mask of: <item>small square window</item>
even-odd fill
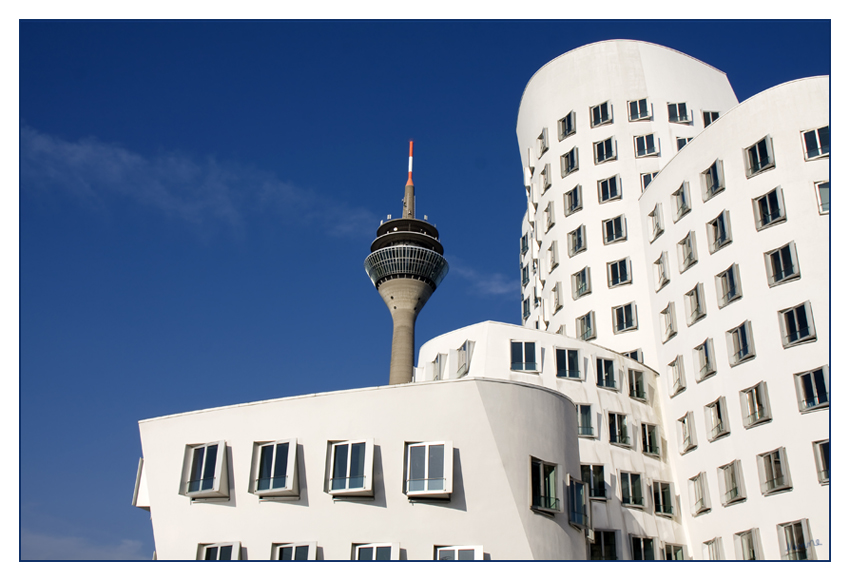
[[[595,163],[598,164],[617,159],[617,151],[616,142],[612,136],[606,139],[593,144],[595,155]]]
[[[615,376],[616,372],[613,359],[597,358],[596,361],[596,384],[597,386],[616,390],[617,388]]]
[[[204,444],[187,446],[184,455],[184,490],[183,494],[193,499],[212,498],[229,498],[229,489],[226,448],[225,440]]]
[[[668,103],[668,113],[669,121],[673,123],[691,124],[691,118],[686,103],[682,103]]]
[[[577,299],[591,293],[590,274],[590,267],[586,267],[572,275],[573,293],[573,299]]]
[[[578,170],[579,168],[578,148],[574,147],[560,158],[561,162],[561,176],[564,177]]]
[[[717,217],[706,224],[709,249],[710,255],[732,242],[731,227],[729,214],[728,210],[724,210]]]
[[[553,303],[552,312],[554,313],[561,309],[564,306],[562,296],[561,287],[561,283],[557,282],[552,289],[552,297]]]
[[[589,544],[590,560],[600,560],[605,561],[612,560],[617,560],[616,539],[616,531],[606,531],[594,530],[593,539]]]
[[[663,250],[658,259],[654,261],[655,281],[655,289],[657,293],[663,287],[670,282],[668,265],[667,262],[667,252]]]
[[[770,136],[766,136],[753,145],[745,149],[745,158],[747,171],[746,174],[748,178],[756,175],[768,169],[775,167],[775,159],[772,147],[772,140]]]
[[[216,561],[220,560],[225,561],[236,560],[240,560],[241,554],[241,542],[228,542],[226,543],[200,544],[198,546],[197,560],[211,560]]]
[[[739,459],[718,468],[718,475],[720,488],[722,492],[723,507],[746,499],[746,495],[743,484],[743,476]]]
[[[548,130],[544,127],[541,133],[538,137],[537,141],[538,159],[547,151],[549,147],[548,142]]]
[[[704,472],[700,472],[699,474],[689,479],[688,484],[692,509],[691,511],[693,516],[697,516],[710,510],[710,504],[706,476]]]
[[[830,129],[828,125],[820,128],[802,132],[803,144],[804,145],[805,159],[809,160],[824,157],[828,157],[830,152]]]
[[[369,544],[356,544],[352,545],[352,560],[363,561],[382,561],[399,560],[399,547],[398,543],[371,543]]]
[[[708,127],[712,122],[716,121],[719,117],[719,112],[713,111],[703,111],[703,117],[704,127]]]
[[[668,368],[670,373],[670,396],[672,397],[685,390],[686,386],[684,370],[683,359],[681,355],[678,355],[673,361],[668,364]]]
[[[726,409],[725,397],[721,397],[713,402],[705,406],[705,410],[706,424],[708,432],[708,441],[711,442],[722,436],[729,434],[730,432],[727,410]]]
[[[405,491],[408,498],[450,498],[452,493],[453,473],[453,448],[451,440],[437,442],[422,442],[406,444],[406,470]]]
[[[727,331],[726,335],[730,366],[735,366],[746,361],[753,359],[756,355],[752,338],[753,337],[751,325],[750,321],[746,321],[738,326]]]
[[[316,560],[317,542],[305,542],[303,543],[276,543],[272,545],[272,560],[293,561],[305,561]]]
[[[559,141],[560,141],[574,134],[576,130],[575,115],[575,111],[571,111],[568,115],[562,118],[558,121],[558,125]]]
[[[650,424],[644,423],[641,425],[642,441],[642,453],[655,456],[660,456],[660,447],[659,443],[660,439],[657,426]]]
[[[582,209],[581,185],[576,185],[574,188],[565,193],[564,198],[565,215],[568,216]]]
[[[569,514],[569,518],[570,524],[580,528],[587,528],[591,526],[589,500],[589,484],[570,477],[569,503],[570,501]]]
[[[651,107],[648,103],[647,98],[627,102],[628,103],[629,115],[629,121],[652,120],[652,115]]]
[[[677,334],[677,328],[674,303],[671,300],[667,305],[660,313],[662,334],[662,343],[665,343]]]
[[[630,397],[643,401],[647,399],[644,383],[644,376],[642,371],[631,369],[628,371],[629,389],[629,393]]]
[[[638,328],[637,311],[636,304],[633,302],[623,305],[617,306],[612,308],[613,321],[615,334],[636,330]]]
[[[621,193],[619,185],[619,175],[615,175],[597,182],[598,186],[598,192],[600,203],[616,200],[621,198]]]
[[[672,194],[674,211],[674,215],[673,219],[674,223],[680,219],[691,210],[688,182],[683,182],[681,186]]]
[[[830,441],[828,439],[813,443],[817,471],[818,481],[822,484],[829,484],[830,480]]]
[[[620,472],[621,482],[622,504],[626,506],[631,506],[642,507],[644,502],[643,499],[643,492],[640,474],[625,472]]]
[[[703,191],[703,200],[707,201],[723,191],[725,187],[725,181],[723,169],[723,161],[717,160],[702,173]]]
[[[800,272],[795,243],[791,242],[781,247],[765,253],[765,263],[768,279],[768,283],[770,287],[786,282],[800,278]]]
[[[740,392],[743,421],[745,428],[750,428],[761,424],[771,420],[771,416],[766,385],[764,382],[760,382],[754,386]]]
[[[785,222],[786,218],[782,189],[778,187],[765,194],[757,198],[753,199],[753,207],[757,231],[779,223]]]
[[[645,189],[649,186],[653,179],[657,176],[658,172],[649,172],[640,174],[641,186],[641,191],[645,191]]]
[[[568,254],[571,257],[587,249],[586,242],[586,232],[585,225],[583,224],[568,234],[568,239],[569,243]]]
[[[434,560],[440,561],[471,560],[483,560],[483,546],[439,546],[435,547],[435,553]]]
[[[589,404],[580,404],[576,406],[578,418],[578,435],[581,437],[595,437],[594,416],[592,412],[592,406]],[[586,482],[589,480],[582,479]]]
[[[655,481],[652,485],[653,492],[654,510],[656,515],[671,517],[674,516],[673,491],[673,487],[671,483]],[[671,545],[667,545],[669,548]]]
[[[549,248],[548,252],[549,268],[549,272],[552,272],[559,264],[559,255],[558,251],[557,240],[553,240]]]
[[[654,540],[655,539],[635,536],[631,536],[632,552],[632,556],[633,560],[642,560],[646,561],[655,560],[654,545]]]
[[[723,560],[724,558],[722,548],[722,540],[718,537],[703,543],[703,555],[706,560]]]
[[[677,137],[676,139],[677,147],[677,151],[681,150],[688,143],[694,138],[690,137]]]
[[[664,231],[663,217],[662,212],[662,207],[659,202],[648,215],[650,230],[650,242],[652,242],[658,238]]]
[[[556,349],[556,377],[575,379],[581,379],[581,371],[580,364],[581,360],[579,350],[573,349]]]
[[[589,311],[589,312],[581,316],[576,319],[576,330],[577,338],[586,341],[592,340],[597,337],[595,322],[595,315],[594,311]]]
[[[329,441],[328,492],[334,496],[373,496],[372,484],[373,474],[374,440],[369,439],[352,441]]]
[[[736,560],[762,560],[763,558],[761,550],[761,546],[758,529],[752,529],[740,532],[735,534]]]
[[[677,423],[680,439],[680,454],[684,454],[697,447],[697,441],[693,413],[689,411],[686,415],[680,418]]]
[[[706,311],[704,297],[704,292],[702,283],[698,283],[694,288],[687,292],[684,296],[687,309],[687,323],[689,327],[706,316]]]
[[[824,366],[819,368],[794,375],[797,391],[800,411],[805,412],[818,409],[824,409],[829,407],[829,366]]]
[[[713,348],[713,339],[709,338],[694,348],[694,362],[696,369],[697,383],[712,376],[716,373],[716,365]]]
[[[294,438],[272,442],[255,442],[253,456],[256,462],[255,466],[253,486],[251,492],[262,497],[299,497],[299,487],[297,465],[297,442]]]
[[[634,138],[635,146],[635,156],[639,158],[643,157],[656,156],[660,155],[660,144],[654,134],[646,134],[648,135],[637,136]]]
[[[684,546],[681,545],[665,544],[664,548],[665,550],[665,560],[685,560],[685,553]]]
[[[678,242],[677,247],[679,258],[680,272],[684,272],[697,263],[698,259],[697,258],[694,232],[690,231],[683,239]]]
[[[607,499],[603,465],[581,465],[581,471],[582,481],[590,485],[589,494],[590,498],[599,499]]]
[[[780,551],[783,560],[816,560],[815,549],[815,545],[820,542],[813,541],[810,534],[808,519],[802,519],[795,522],[781,524],[777,526],[778,535],[780,547]]]
[[[742,295],[739,272],[737,264],[732,264],[729,268],[718,274],[715,278],[718,301],[718,307],[723,308],[734,301],[740,299]]]
[[[530,342],[511,341],[510,345],[511,349],[511,370],[516,371],[538,371],[536,360],[536,343]]]
[[[819,213],[824,214],[828,214],[830,210],[830,184],[829,180],[824,182],[820,182],[815,184],[816,189]]]
[[[605,245],[627,240],[626,218],[623,214],[602,222],[603,234],[603,242]]]
[[[782,334],[783,346],[785,348],[807,342],[817,340],[814,324],[814,320],[811,311],[810,302],[806,302],[796,306],[779,312],[780,326]]]
[[[613,114],[610,102],[605,102],[590,108],[590,121],[591,127],[597,127],[603,125],[608,124],[613,122]]]
[[[627,257],[620,260],[614,261],[607,264],[608,276],[608,284],[609,288],[613,288],[619,286],[631,283],[630,261]]]
[[[784,447],[781,447],[773,451],[758,455],[758,463],[762,494],[767,495],[792,488],[790,473]]]
[[[547,512],[563,512],[558,495],[561,478],[559,473],[561,468],[556,464],[545,462],[536,458],[531,457],[531,509]]]

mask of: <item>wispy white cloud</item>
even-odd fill
[[[309,190],[264,171],[241,164],[222,162],[211,156],[200,160],[178,151],[146,156],[92,137],[73,142],[21,126],[21,181],[23,190],[66,193],[93,207],[108,208],[109,201],[116,197],[123,197],[160,211],[166,216],[198,225],[224,225],[241,230],[252,214],[273,210],[288,224],[326,225],[330,235],[347,236],[371,232],[379,218],[363,208],[353,208],[343,202]],[[321,208],[334,208],[328,212]]]
[[[470,291],[476,294],[495,296],[518,296],[520,292],[519,283],[515,278],[510,278],[501,272],[483,272],[478,269],[465,265],[459,258],[453,256],[448,258],[450,265],[450,271],[453,275],[461,277],[468,282]]]
[[[107,543],[101,543],[84,537],[51,535],[36,533],[24,530],[21,534],[21,560],[150,560],[153,556],[143,551],[143,542],[135,540],[120,539]]]

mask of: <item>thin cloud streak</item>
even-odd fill
[[[510,295],[516,296],[520,292],[518,281],[508,277],[502,273],[497,272],[493,273],[486,273],[464,265],[461,260],[456,257],[447,258],[450,264],[450,273],[463,279],[468,281],[470,293],[502,297]]]

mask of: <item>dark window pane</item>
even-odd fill
[[[445,486],[443,469],[444,465],[444,445],[433,445],[429,447],[428,490],[444,490]]]
[[[306,544],[295,548],[295,556],[294,560],[299,561],[304,561],[308,560],[309,548]]]
[[[233,545],[226,545],[221,547],[220,546],[219,559],[217,560],[231,560]]]
[[[379,547],[376,547],[376,556],[375,560],[382,561],[386,561],[391,560],[391,547],[383,546]]]
[[[283,560],[287,561],[292,560],[292,556],[293,550],[291,546],[287,546],[285,547],[281,547],[279,551],[279,560]]]

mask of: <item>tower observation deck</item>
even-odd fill
[[[410,142],[409,171],[408,181],[405,187],[402,218],[386,220],[378,228],[376,237],[371,246],[371,253],[366,259],[364,265],[366,271],[391,313],[393,320],[393,334],[389,384],[407,383],[412,381],[414,358],[414,330],[416,318],[424,305],[448,273],[449,266],[443,255],[443,247],[436,227],[423,220],[415,219],[415,199],[412,175],[413,142]]]

